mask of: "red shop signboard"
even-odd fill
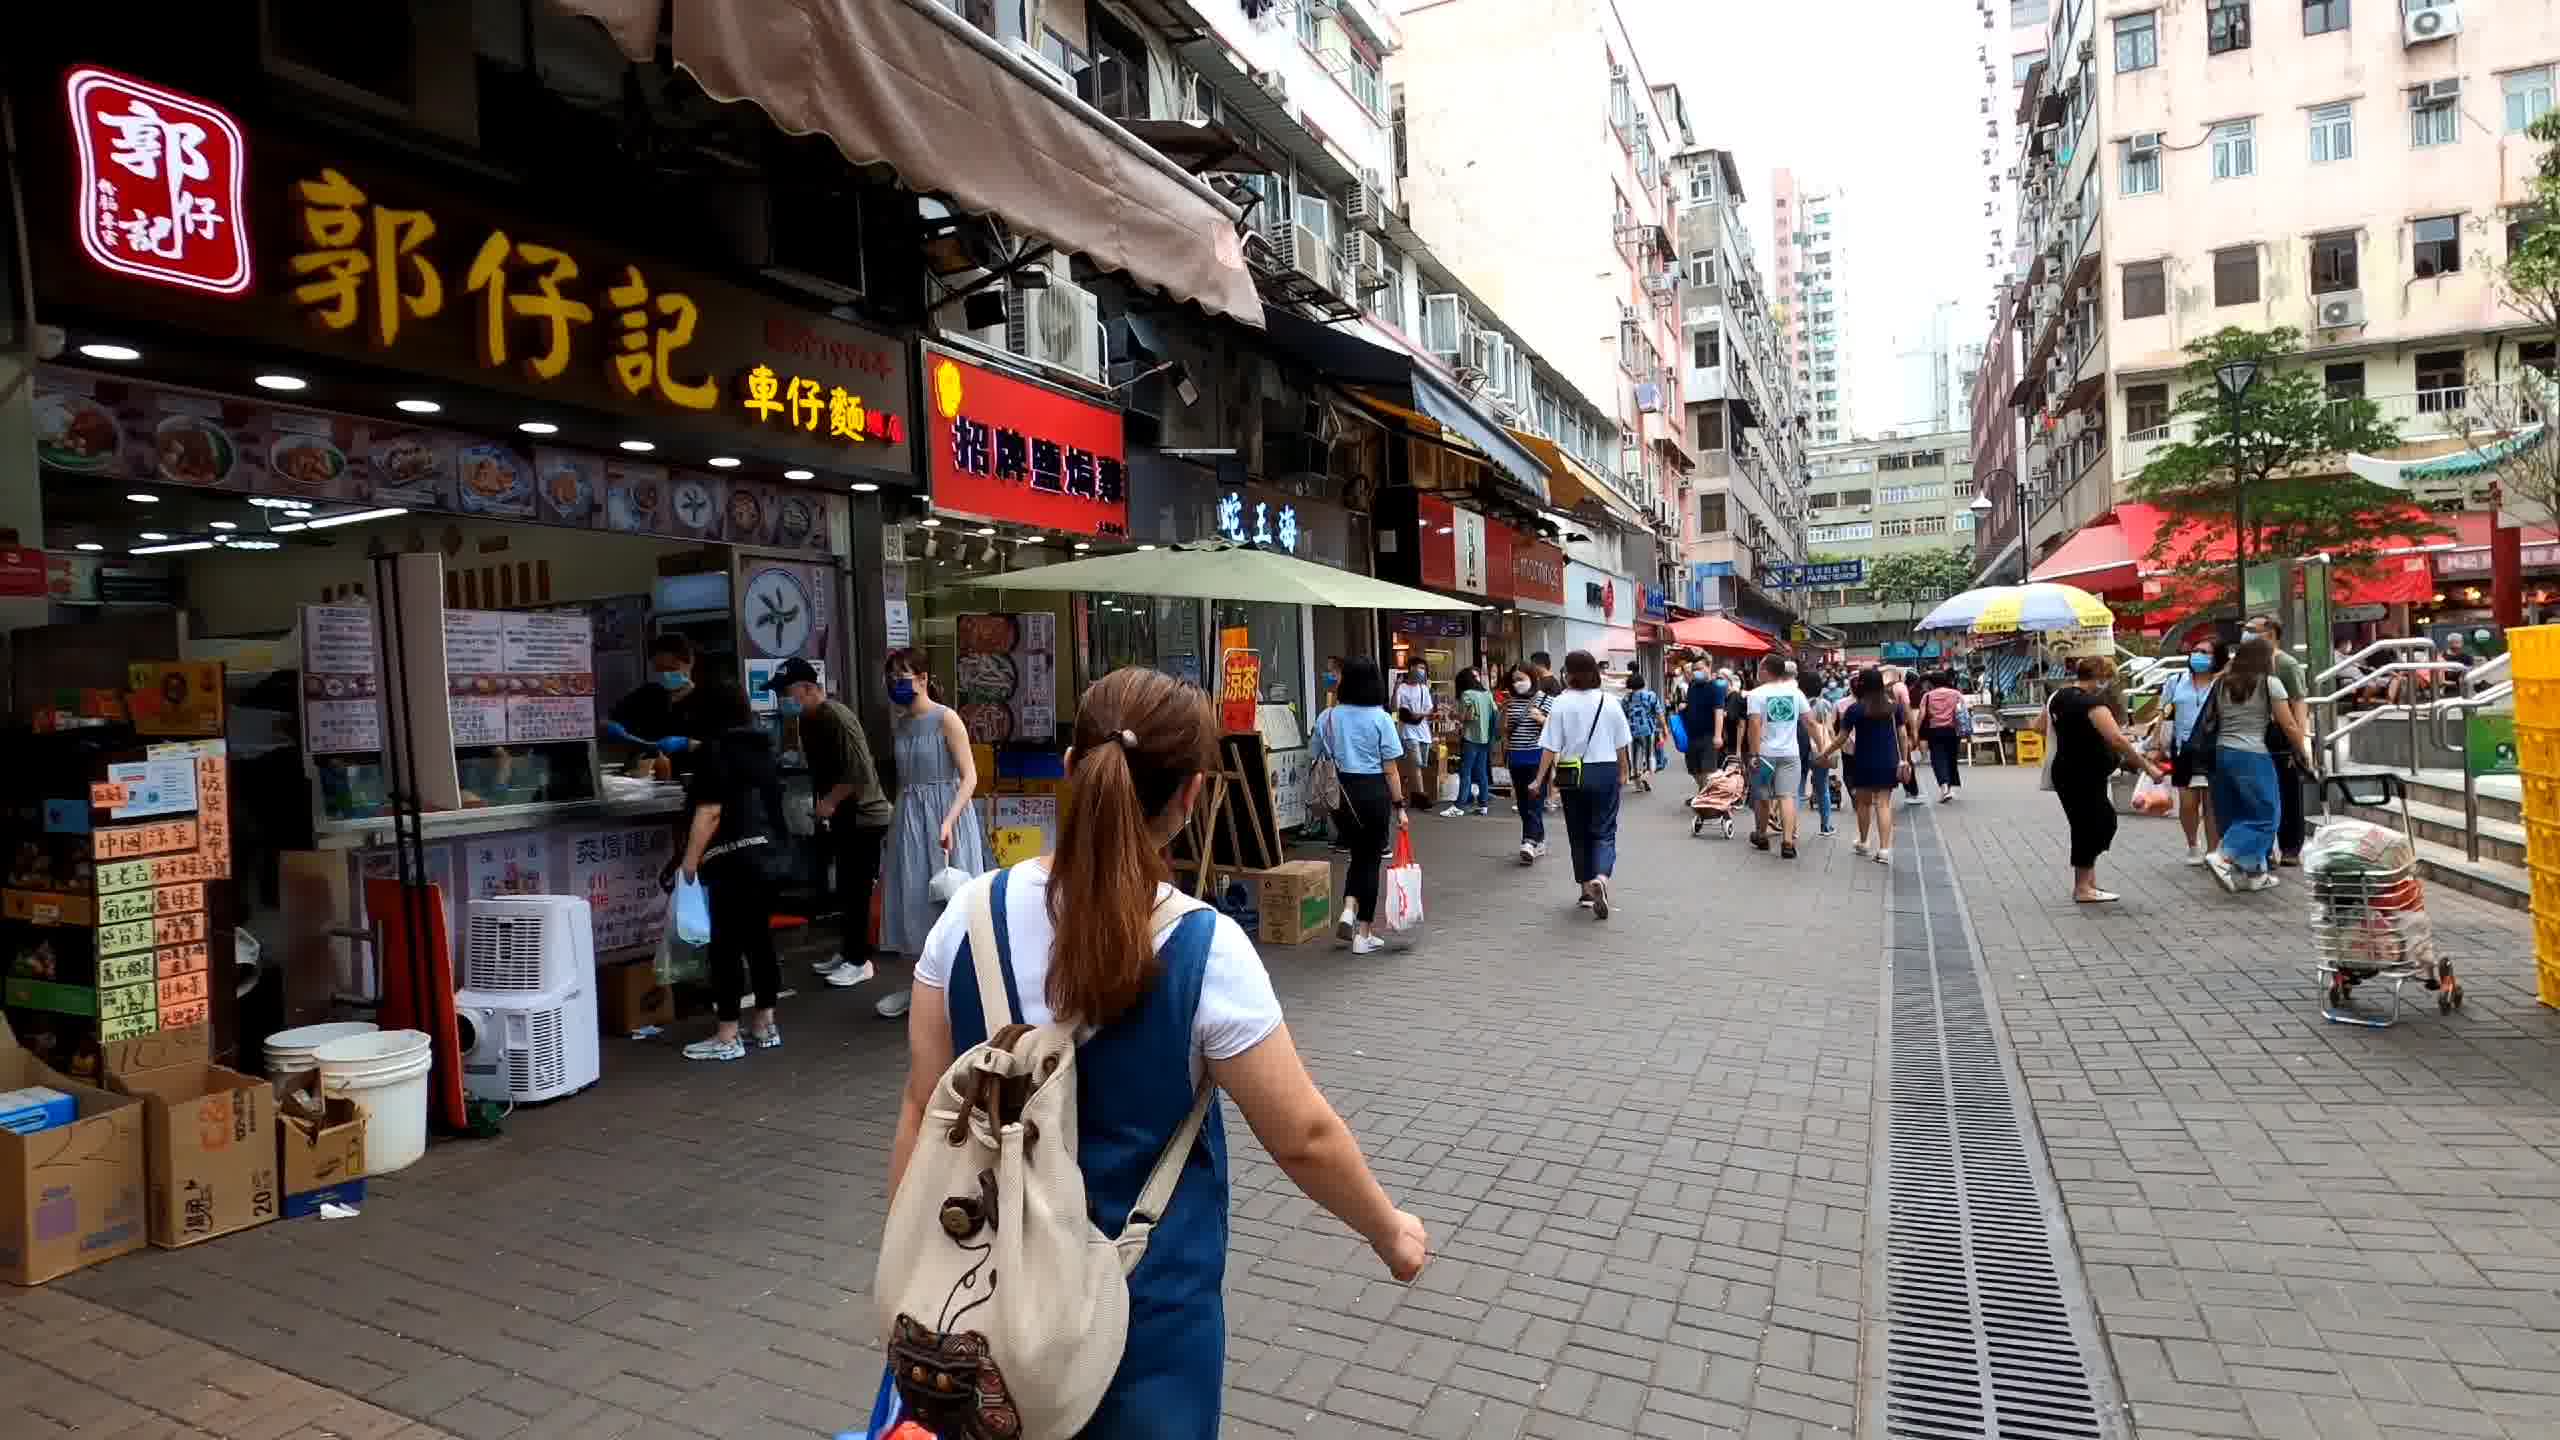
[[[1529,540],[1524,536],[1515,541],[1512,550],[1512,585],[1515,599],[1561,606],[1564,602],[1566,561],[1559,548],[1550,544]]]
[[[925,352],[930,487],[935,507],[960,515],[1082,535],[1121,537],[1127,534],[1128,507],[1122,413],[929,346]]]
[[[1489,520],[1485,524],[1487,597],[1493,599],[1510,599],[1514,593],[1514,563],[1515,547],[1522,543],[1522,538],[1511,527]]]
[[[248,149],[241,128],[226,111],[201,100],[97,67],[80,67],[64,79],[70,124],[78,159],[78,226],[81,249],[98,267],[127,277],[218,295],[238,295],[251,288],[253,269],[244,198]]]

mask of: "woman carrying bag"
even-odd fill
[[[758,1048],[773,1048],[783,1043],[773,1007],[781,982],[770,924],[779,883],[791,865],[790,838],[783,819],[780,780],[770,739],[756,723],[743,694],[726,688],[701,692],[705,723],[720,726],[713,740],[694,748],[699,757],[687,788],[691,814],[679,866],[685,879],[699,881],[707,892],[710,923],[708,969],[717,1027],[713,1036],[682,1048],[687,1060],[735,1061],[747,1053],[740,1031],[741,998],[751,987],[756,1001],[749,1034]]]
[[[1581,904],[1591,909],[1596,920],[1609,915],[1611,875],[1614,869],[1621,791],[1629,772],[1628,752],[1633,742],[1629,723],[1617,698],[1604,692],[1599,667],[1590,652],[1577,650],[1564,657],[1564,692],[1555,699],[1541,735],[1540,789],[1552,777],[1559,790]]]

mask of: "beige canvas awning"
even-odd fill
[[[992,576],[969,578],[968,585],[993,589],[1061,593],[1107,593],[1410,611],[1465,611],[1481,609],[1479,605],[1276,553],[1213,542],[1070,561]]]
[[[930,0],[552,0],[560,9],[596,20],[635,63],[651,60],[665,19],[674,61],[717,100],[754,102],[789,134],[825,134],[855,165],[886,164],[911,188],[944,196],[968,213],[997,215],[1011,228],[1204,309],[1260,328],[1264,311],[1244,259],[1234,207],[1115,121],[1039,76],[1030,64]]]

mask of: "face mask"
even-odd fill
[[[660,671],[657,676],[659,683],[668,691],[680,691],[689,684],[689,673],[684,671]]]
[[[912,679],[902,678],[892,682],[889,688],[890,699],[900,706],[911,705],[916,695],[916,688]]]
[[[1532,686],[1530,681],[1524,678],[1513,680],[1511,688],[1515,694],[1527,695],[1531,690]]]
[[[779,702],[779,713],[786,718],[792,718],[800,716],[804,711],[801,702],[795,698],[786,696],[781,698]]]
[[[2189,667],[2192,673],[2199,675],[2209,673],[2211,666],[2211,658],[2203,655],[2191,655],[2189,659]]]

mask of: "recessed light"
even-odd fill
[[[133,492],[126,495],[127,500],[134,503],[151,504],[159,503],[161,497],[149,492]]]
[[[141,359],[141,352],[136,348],[125,345],[109,343],[90,343],[79,346],[79,353],[88,358],[105,361],[129,362]]]
[[[252,496],[248,498],[248,503],[255,507],[287,510],[307,508],[307,503],[301,500],[285,497]]]
[[[407,507],[384,507],[363,511],[339,514],[309,521],[304,528],[321,529],[396,517],[408,513]]]
[[[619,448],[626,451],[636,453],[645,453],[653,451],[655,447],[654,442],[638,439],[627,439],[619,442]]]
[[[517,428],[524,433],[539,435],[550,435],[558,432],[559,426],[552,422],[536,420],[521,421]]]
[[[442,410],[441,402],[419,398],[405,398],[395,401],[395,408],[405,412],[419,414],[437,414]]]
[[[1158,547],[1154,544],[1148,543],[1137,545],[1136,549],[1140,551],[1153,551]]]
[[[280,392],[297,392],[307,388],[308,382],[300,377],[282,373],[267,373],[254,377],[254,383],[263,388]]]
[[[210,528],[222,531],[230,531],[238,529],[237,522],[224,521],[210,521]]]
[[[238,550],[270,551],[281,548],[281,542],[257,539],[242,539],[229,542],[228,548]]]
[[[939,517],[927,516],[918,521],[919,525],[925,528],[932,528],[939,527],[943,522]]]
[[[714,468],[727,469],[738,467],[742,463],[737,457],[723,456],[709,457],[706,463]]]
[[[973,533],[981,537],[993,536],[997,532],[994,526],[985,526],[976,529]]]
[[[1092,548],[1090,542],[1076,542],[1072,548],[1076,551],[1088,551]]]
[[[803,468],[796,468],[784,471],[784,478],[797,481],[807,481],[815,478],[815,471]]]
[[[1452,526],[1443,525],[1437,528],[1436,533],[1441,534],[1448,534],[1452,533]]]
[[[171,538],[169,534],[155,531],[139,532],[139,538],[148,541],[165,541]]]
[[[85,552],[100,552],[105,548],[102,544],[93,542],[80,542],[75,545],[75,549]]]
[[[882,488],[877,483],[865,481],[852,482],[849,488],[854,493],[876,493]],[[808,472],[788,472],[802,478],[807,478]]]
[[[305,520],[311,519],[315,511],[307,507],[287,508],[284,512],[289,518]]]

